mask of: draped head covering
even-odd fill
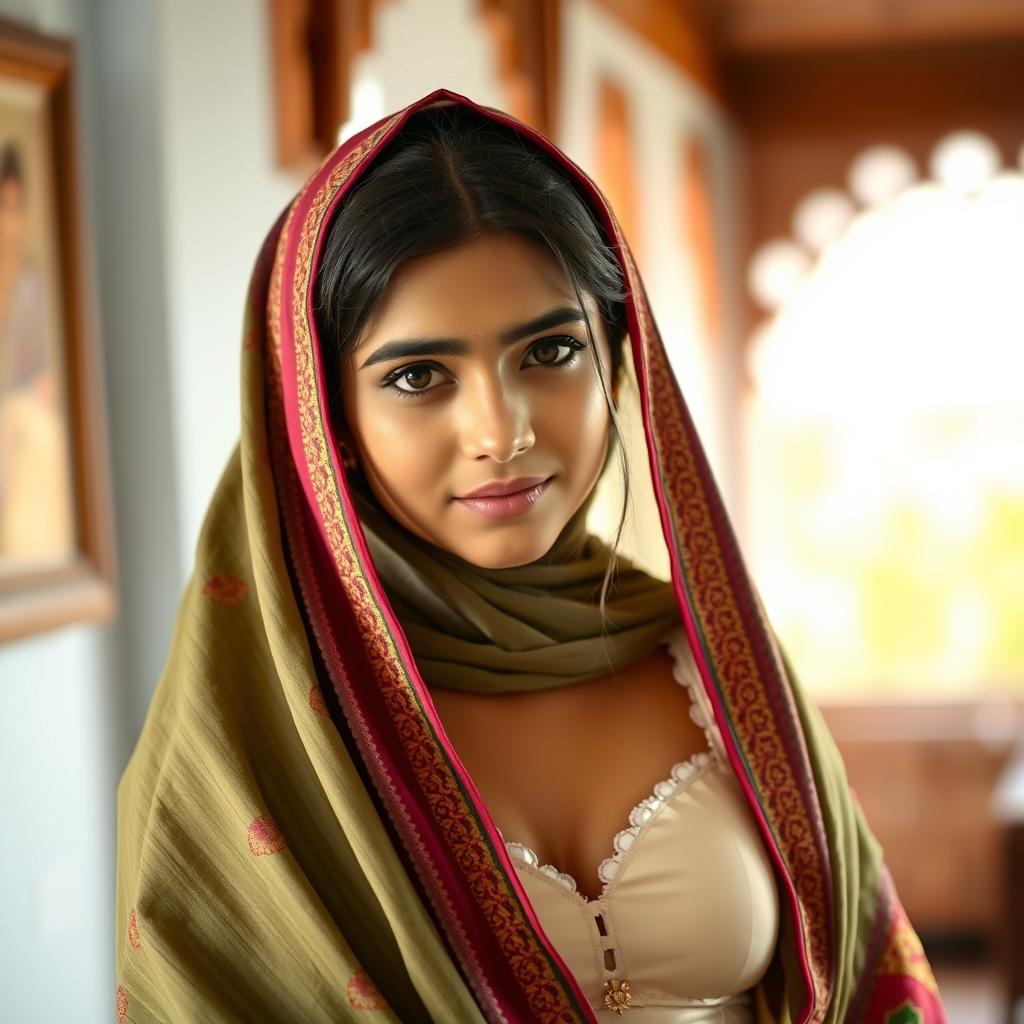
[[[432,685],[481,690],[563,685],[626,662],[655,643],[668,622],[681,619],[725,747],[777,875],[782,915],[775,959],[755,993],[760,1022],[945,1021],[934,977],[850,786],[836,745],[769,628],[657,329],[630,251],[607,202],[593,182],[545,137],[508,115],[441,88],[347,140],[323,162],[271,227],[252,272],[243,325],[241,436],[213,496],[177,619],[170,654],[118,792],[116,947],[119,1021],[238,1021],[564,1022],[597,1020],[586,997],[540,926],[486,806],[442,727],[431,699]],[[650,479],[672,579],[661,582],[626,561],[605,621],[595,617],[593,593],[610,553],[574,516],[546,560],[516,569],[478,572],[437,550],[411,550],[408,536],[361,493],[338,460],[313,309],[318,262],[330,217],[413,114],[438,103],[458,104],[507,127],[559,165],[588,203],[620,265],[627,292],[628,342]],[[535,620],[530,598],[560,609],[558,624]]]

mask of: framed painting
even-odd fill
[[[0,19],[0,642],[77,622],[106,620],[116,613],[114,537],[105,422],[90,286],[85,273],[80,167],[74,99],[74,47],[70,41],[41,34]]]

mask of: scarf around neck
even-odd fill
[[[426,683],[431,687],[483,693],[523,692],[564,686],[625,667],[653,649],[681,618],[672,585],[653,577],[619,555],[603,612],[598,598],[612,552],[600,538],[586,531],[586,518],[594,498],[596,487],[567,523],[550,551],[533,563],[515,568],[491,569],[476,566],[410,532],[381,507],[364,480],[353,485],[353,495],[369,551]]]

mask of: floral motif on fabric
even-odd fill
[[[132,909],[129,919],[128,928],[128,935],[129,943],[135,951],[141,949],[141,942],[140,933],[137,920],[136,910]]]
[[[219,574],[208,577],[202,588],[202,594],[215,603],[227,606],[237,606],[244,600],[249,591],[249,584],[241,578],[228,574]]]
[[[911,1001],[907,999],[896,1009],[886,1014],[885,1019],[885,1024],[923,1024],[924,1018],[922,1010]]]
[[[388,1008],[388,1004],[365,970],[360,970],[349,979],[347,987],[348,1002],[353,1008],[363,1010],[379,1010]]]
[[[318,684],[313,684],[310,689],[308,697],[308,704],[313,711],[325,717],[329,717],[329,713],[323,693]]]
[[[886,950],[879,964],[878,972],[884,974],[905,975],[912,978],[934,995],[939,996],[938,986],[919,938],[910,923],[901,905],[897,903]]]
[[[253,819],[250,823],[248,829],[248,847],[253,856],[271,855],[286,849],[287,845],[279,829],[269,814],[264,814]]]

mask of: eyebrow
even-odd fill
[[[361,364],[360,369],[388,360],[412,356],[437,355],[465,356],[471,348],[465,340],[454,338],[440,338],[418,337],[392,340],[381,346]],[[544,330],[572,322],[584,322],[584,312],[575,306],[563,306],[552,310],[527,322],[504,330],[498,337],[503,345],[509,345]]]

